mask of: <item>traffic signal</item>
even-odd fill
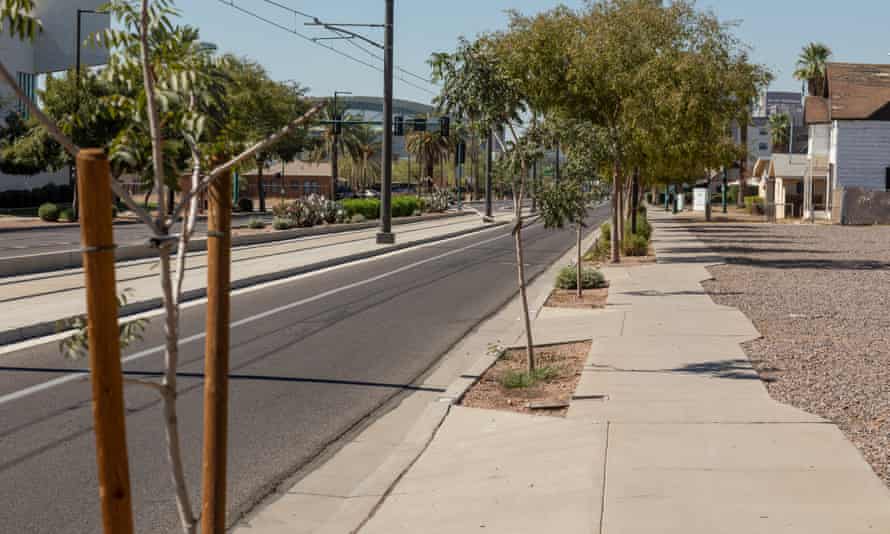
[[[422,132],[426,131],[426,119],[422,117],[414,117],[414,132]]]
[[[342,123],[341,125],[342,116],[339,114],[335,114],[333,117],[334,122],[333,127],[333,131],[334,135],[340,135],[342,132]]]
[[[404,136],[404,121],[403,117],[399,115],[394,117],[394,136],[399,137]]]
[[[450,117],[446,116],[443,116],[439,118],[440,135],[446,138],[450,136]]]

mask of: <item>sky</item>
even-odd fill
[[[382,95],[382,73],[332,52],[282,29],[254,18],[229,4],[254,12],[281,25],[311,37],[326,35],[325,31],[303,25],[310,20],[273,5],[277,3],[329,22],[342,23],[383,23],[384,0],[179,0],[175,3],[182,12],[182,22],[197,26],[204,40],[217,44],[222,51],[249,57],[263,64],[275,80],[295,80],[308,87],[311,95],[329,95],[335,91],[349,91],[357,95]],[[792,76],[797,55],[804,44],[815,39],[831,46],[836,61],[872,63],[890,63],[890,1],[880,0],[698,0],[699,8],[713,10],[722,21],[736,21],[735,34],[750,46],[752,59],[770,68],[776,76],[770,90],[800,90],[800,84]],[[430,77],[426,61],[433,52],[453,50],[459,36],[474,37],[477,33],[504,28],[507,18],[503,10],[515,9],[528,14],[548,9],[560,3],[579,8],[583,0],[396,0],[395,64],[399,67],[394,87],[395,97],[428,103],[436,92],[436,87],[418,79]],[[382,65],[381,52],[363,44],[364,50],[346,41],[321,41],[355,57],[374,65]],[[374,40],[382,41],[382,30],[370,28],[360,30]]]

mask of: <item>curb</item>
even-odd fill
[[[0,258],[0,277],[7,277],[78,268],[82,267],[82,255],[80,249]],[[292,239],[370,229],[379,226],[378,222],[371,221],[363,223],[325,226],[310,228],[299,228],[269,233],[238,236],[232,236],[232,246],[245,246],[285,241]],[[143,244],[131,244],[118,247],[115,251],[116,262],[137,260],[156,257],[157,253],[153,248]],[[470,213],[446,213],[423,216],[393,219],[393,225],[400,225],[473,215]],[[206,238],[192,239],[188,247],[189,252],[205,251],[207,247]],[[134,221],[125,224],[136,224]]]
[[[229,291],[278,280],[327,268],[341,265],[435,242],[471,234],[490,229],[504,226],[509,223],[505,221],[439,235],[330,259],[271,273],[266,273],[232,281]],[[0,345],[7,345],[58,333],[57,324],[67,320],[63,319],[40,323],[0,332]],[[162,307],[162,301],[159,297],[123,306],[119,312],[119,318],[123,318]],[[186,302],[206,297],[206,287],[183,292],[181,302]]]
[[[335,514],[318,530],[315,534],[355,534],[371,519],[397,484],[420,457],[430,444],[449,413],[452,406],[457,405],[468,390],[499,357],[500,352],[483,354],[452,382],[443,394],[429,404],[393,453],[372,473],[353,490]],[[552,280],[558,269],[575,258],[576,252],[574,246],[558,259],[546,270],[527,283]],[[508,346],[514,345],[524,332],[524,327],[518,323],[508,329],[504,337],[509,340]],[[530,311],[534,320],[539,314],[551,292],[546,291],[534,301]],[[600,234],[597,228],[582,243],[582,248],[587,251]],[[518,295],[506,303],[506,308]]]

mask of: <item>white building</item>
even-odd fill
[[[106,0],[36,0],[35,15],[42,23],[42,30],[33,41],[23,41],[0,33],[0,58],[5,66],[16,78],[19,85],[34,99],[42,75],[74,68],[76,53],[76,30],[79,10],[96,11]],[[0,174],[0,190],[13,189],[28,189],[42,186],[49,182],[68,183],[68,171],[34,176],[13,176]],[[109,15],[85,12],[80,14],[82,38],[87,39],[91,34],[109,26]],[[0,121],[12,110],[27,115],[23,102],[15,98],[10,88],[0,83]],[[92,45],[82,45],[81,50],[81,62],[84,67],[100,65],[107,62],[107,51]]]
[[[855,189],[867,192],[890,192],[890,65],[830,63],[827,65],[828,97],[811,96],[806,99],[806,120],[809,130],[808,160],[809,167],[805,182],[803,216],[838,220],[840,205],[843,189]],[[861,209],[869,209],[860,201]]]

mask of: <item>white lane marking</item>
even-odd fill
[[[251,316],[230,323],[230,329],[239,327],[264,318],[320,300],[327,297],[384,279],[437,260],[463,252],[504,238],[511,237],[509,233],[494,237],[412,263],[388,272],[342,286]],[[80,379],[86,379],[89,375],[85,373],[72,373],[4,395],[0,397],[0,406],[68,383]],[[124,364],[163,352],[164,346],[162,345],[140,351],[121,359]],[[204,338],[206,334],[202,332],[180,339],[179,346],[184,345]],[[441,241],[432,244],[441,244]]]

